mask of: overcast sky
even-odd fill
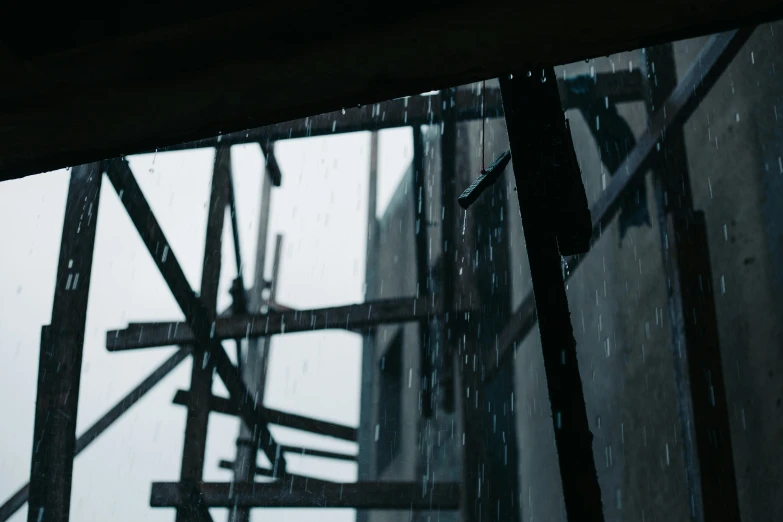
[[[283,186],[273,189],[267,269],[270,273],[275,233],[285,235],[277,300],[286,305],[303,308],[362,301],[363,293],[368,180],[369,133],[278,142],[275,152],[283,174]],[[0,349],[5,363],[0,368],[0,504],[29,479],[40,330],[50,319],[68,177],[64,169],[0,184],[0,244],[5,245],[0,261]],[[103,180],[88,312],[77,429],[79,435],[175,350],[170,347],[109,354],[104,347],[105,332],[133,321],[183,319],[180,312],[107,179]],[[188,359],[75,460],[71,520],[173,520],[174,510],[148,507],[152,481],[178,481],[186,410],[170,403],[177,389],[187,389],[191,363]],[[359,420],[360,336],[351,333],[331,331],[277,336],[273,342],[266,406],[356,426]],[[131,166],[194,290],[200,285],[207,206],[214,149],[130,157]],[[233,147],[232,154],[246,286],[252,280],[260,201],[262,157],[257,145]],[[411,159],[410,129],[381,132],[379,167],[378,214],[382,213]],[[238,420],[218,414],[211,415],[206,456],[205,481],[230,481],[231,472],[217,468],[219,459],[234,460]],[[292,471],[340,481],[356,480],[355,464],[291,456],[288,463]],[[354,444],[280,428],[272,430],[281,442],[356,452]],[[275,520],[350,521],[355,517],[353,510],[275,510]],[[219,310],[229,305],[228,285],[236,275],[230,230],[226,219]],[[228,510],[212,510],[216,521],[226,520]],[[26,505],[11,521],[26,521]],[[255,509],[253,519],[262,520],[264,511]],[[227,393],[218,381],[214,393]],[[224,345],[233,358],[234,347],[228,342]]]

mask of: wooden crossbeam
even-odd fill
[[[443,483],[429,484],[405,482],[374,482],[334,483],[306,477],[287,477],[284,481],[245,483],[205,483],[195,486],[173,482],[153,482],[150,503],[151,507],[176,507],[190,501],[192,487],[198,488],[203,504],[210,508],[347,508],[408,511],[413,510],[457,510],[459,502],[459,486],[455,483]]]
[[[603,230],[610,224],[620,207],[621,202],[634,187],[634,182],[647,171],[659,140],[667,129],[683,124],[699,105],[703,97],[707,94],[752,33],[753,27],[712,36],[691,67],[663,106],[658,111],[634,148],[612,177],[610,182],[599,198],[591,207],[593,234],[593,241],[599,240]],[[498,349],[485,352],[484,359],[487,381],[492,379],[506,358],[512,355],[516,344],[530,332],[537,321],[534,297],[530,291],[499,334]],[[564,259],[569,268],[566,277],[570,277],[585,256],[572,256]]]
[[[277,444],[269,431],[263,413],[248,392],[237,370],[232,363],[219,341],[211,338],[209,328],[209,313],[204,304],[194,293],[163,232],[131,171],[130,167],[125,159],[116,159],[107,163],[106,173],[133,223],[179,306],[196,333],[189,344],[198,342],[207,346],[211,362],[233,399],[242,405],[239,411],[242,418],[249,427],[253,427],[261,448],[270,461],[278,462],[284,472],[285,464],[283,457],[278,455]]]
[[[442,100],[439,93],[428,96],[417,96],[396,99],[343,111],[330,112],[307,118],[275,124],[251,130],[227,134],[220,137],[220,144],[262,143],[286,139],[327,135],[438,123],[442,122]],[[593,78],[589,89],[582,88],[582,84],[573,79],[559,79],[558,84],[564,108],[576,108],[583,104],[586,97],[593,99],[597,95],[609,97],[615,103],[643,100],[643,85],[641,71],[635,70],[610,73],[598,73]],[[481,119],[482,99],[480,93],[467,89],[459,89],[456,94],[456,121],[466,121]],[[503,111],[498,88],[487,88],[485,114],[488,119],[502,117]],[[215,147],[219,141],[216,137],[158,149],[159,152],[204,147]]]
[[[347,461],[357,461],[357,455],[332,451],[308,448],[300,446],[284,445],[280,445],[281,452],[302,456],[324,458]],[[225,469],[234,470],[235,463],[230,461],[221,460],[218,466]]]
[[[357,429],[352,427],[263,407],[259,407],[258,411],[269,423],[349,441],[357,441]],[[239,416],[241,412],[234,401],[229,398],[218,397],[213,395],[209,401],[209,409],[214,412],[228,415]],[[181,405],[187,405],[191,394],[184,390],[178,390],[172,402]]]
[[[76,439],[74,457],[78,456],[85,449],[126,412],[150,391],[158,383],[169,374],[184,360],[193,352],[188,346],[180,349],[165,361],[91,426],[80,436]],[[29,483],[21,487],[10,499],[0,506],[0,522],[8,519],[27,502],[29,495]]]
[[[430,295],[417,298],[403,298],[380,300],[345,306],[306,310],[274,311],[264,314],[218,318],[214,323],[211,334],[214,340],[223,340],[242,338],[252,338],[277,334],[330,329],[358,330],[382,324],[408,322],[428,319],[441,312],[440,301],[436,296]],[[126,329],[108,331],[105,345],[109,351],[115,351],[193,343],[196,339],[191,328],[186,322],[155,322],[151,323],[130,323]]]

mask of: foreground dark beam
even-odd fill
[[[6,108],[0,136],[0,180],[108,157],[130,154],[232,132],[492,78],[507,70],[538,62],[565,63],[777,19],[783,8],[776,0],[662,0],[642,16],[623,0],[576,3],[559,0],[537,3],[490,0],[477,9],[473,3],[461,0],[445,5],[408,1],[397,3],[381,17],[354,0],[336,5],[300,0],[280,4],[237,7],[233,1],[213,7],[217,13],[186,21],[177,16],[154,28],[112,33],[104,38],[67,49],[55,43],[30,54],[21,46],[23,73],[0,88],[0,99]],[[88,34],[95,27],[120,25],[123,16],[66,13],[57,18],[65,28],[72,22]],[[8,17],[16,34],[41,33],[30,18],[29,25]]]
[[[357,429],[352,427],[281,411],[262,407],[259,411],[269,423],[349,441],[357,441]],[[232,399],[215,396],[211,396],[208,406],[210,411],[228,415],[239,416],[240,410]],[[172,402],[181,405],[187,405],[191,397],[188,391],[178,389]]]
[[[153,387],[170,373],[184,360],[191,354],[191,350],[187,348],[182,348],[164,362],[81,435],[77,439],[75,444],[74,457],[78,456],[85,449],[126,412],[150,391]],[[29,495],[29,482],[21,488],[0,507],[0,522],[8,519],[27,502]]]
[[[85,326],[102,176],[102,164],[92,163],[72,169],[66,205],[52,313],[51,324],[42,328],[30,478],[28,522],[68,522],[70,513],[73,458],[76,447],[76,428]]]
[[[615,217],[624,198],[634,187],[635,181],[644,174],[651,164],[658,142],[669,128],[682,125],[698,106],[702,98],[706,96],[752,33],[753,27],[713,36],[698,55],[688,71],[661,108],[657,110],[647,129],[639,139],[636,146],[613,175],[608,186],[591,208],[594,241],[600,239],[602,232]],[[532,292],[527,295],[500,334],[497,351],[490,351],[483,356],[488,379],[492,379],[507,358],[513,355],[516,345],[531,331],[537,320],[534,298]],[[568,278],[585,257],[572,256],[563,260],[569,265]]]
[[[221,344],[210,336],[211,321],[209,312],[190,287],[182,269],[170,247],[161,228],[132,173],[126,159],[115,159],[107,163],[107,174],[134,225],[178,304],[194,332],[193,342],[206,343],[209,348],[210,360],[231,396],[240,406],[240,415],[249,427],[253,427],[258,444],[270,461],[279,464],[281,473],[285,467],[284,458],[278,454],[277,444],[269,431],[268,426],[260,407],[248,392],[237,369],[232,364]]]
[[[334,483],[297,476],[292,483],[291,479],[276,482],[236,483],[204,483],[197,486],[205,505],[211,508],[231,508],[235,506],[253,508],[348,508],[409,511],[414,510],[454,510],[458,508],[459,496],[458,485],[453,483],[429,484],[398,482],[380,483],[376,482]],[[189,500],[191,486],[178,483],[153,482],[150,503],[151,507],[176,507]]]
[[[535,67],[531,78],[522,71],[500,78],[509,143],[514,164],[514,174],[539,326],[542,352],[567,519],[573,521],[603,522],[604,516],[584,396],[566,291],[562,273],[561,256],[566,238],[574,237],[577,253],[589,247],[590,217],[578,168],[572,168],[566,151],[552,145],[567,132],[558,94],[554,85],[555,73],[553,67]],[[537,98],[537,104],[524,103],[526,95]],[[558,223],[562,214],[570,218],[568,222]],[[557,159],[562,168],[553,162],[553,157]]]
[[[357,330],[383,324],[425,320],[440,312],[440,302],[434,295],[415,298],[396,298],[343,306],[308,310],[272,311],[266,314],[259,314],[218,318],[215,322],[213,339],[220,340],[243,338],[253,338],[278,334],[331,329]],[[184,322],[162,322],[158,323],[132,323],[125,329],[107,332],[106,348],[110,351],[115,351],[193,343],[196,339],[190,326]]]

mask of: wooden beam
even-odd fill
[[[263,407],[259,411],[269,423],[349,441],[357,441],[357,429],[352,427],[290,413]],[[236,416],[240,416],[240,409],[232,399],[214,396],[209,399],[209,410],[218,413]],[[181,405],[187,405],[191,394],[184,390],[178,390],[172,402]]]
[[[440,304],[437,298],[431,295],[417,298],[396,298],[343,306],[308,310],[274,311],[267,313],[219,318],[215,320],[213,338],[219,340],[250,338],[287,333],[333,329],[357,330],[388,323],[399,323],[426,319],[440,313]],[[115,351],[164,346],[175,344],[192,344],[196,339],[191,326],[183,322],[163,322],[159,323],[132,323],[125,329],[107,332],[106,346],[108,351]]]
[[[577,231],[584,227],[577,219],[583,219],[589,234],[590,222],[587,201],[573,201],[566,194],[578,192],[564,185],[569,181],[583,189],[578,173],[570,169],[570,163],[556,144],[562,137],[566,128],[558,94],[554,85],[555,74],[553,67],[536,67],[530,77],[521,71],[500,78],[509,142],[514,164],[514,173],[539,325],[544,364],[566,513],[568,520],[604,521],[604,516],[583,390],[561,264],[560,239],[566,232],[558,221],[561,214],[570,212],[558,205],[582,203],[584,212],[575,213],[573,225]],[[537,98],[536,104],[523,103],[526,98]],[[552,161],[559,158],[558,164],[567,166],[562,170]],[[566,179],[569,173],[574,179]]]
[[[613,175],[609,184],[591,208],[593,235],[594,242],[599,239],[603,231],[615,217],[623,199],[634,186],[634,182],[647,171],[656,151],[656,146],[667,129],[682,125],[691,115],[725,70],[752,33],[752,28],[716,35],[709,40],[663,106],[657,110],[647,129],[639,139],[636,146]],[[484,357],[488,380],[493,378],[498,369],[513,353],[517,343],[531,331],[537,320],[534,297],[531,291],[524,299],[501,332],[499,337],[498,350],[488,351]],[[570,277],[585,256],[572,256],[565,259],[569,268],[566,277]]]
[[[210,319],[215,320],[222,259],[222,241],[226,208],[229,204],[231,177],[231,163],[230,146],[218,146],[215,154],[206,229],[205,247],[202,268],[201,289],[200,298],[205,307]],[[206,405],[212,393],[214,367],[210,360],[208,343],[198,342],[194,345],[194,355],[191,370],[190,392],[184,438],[181,468],[181,482],[196,482],[202,480],[208,431],[209,410]],[[177,511],[176,522],[212,522],[208,511],[196,505],[180,506]]]
[[[457,483],[426,484],[403,482],[381,483],[377,482],[333,483],[305,477],[298,477],[293,480],[247,483],[204,483],[196,486],[206,507],[230,508],[237,507],[258,508],[347,508],[409,511],[448,510],[457,509],[459,496]],[[176,507],[189,500],[188,485],[177,483],[153,482],[150,503],[151,507]]]
[[[126,159],[116,159],[107,163],[107,175],[112,183],[141,238],[194,332],[193,341],[208,343],[210,356],[216,370],[232,398],[241,405],[240,414],[248,426],[253,426],[262,450],[271,462],[279,462],[284,471],[284,459],[278,455],[277,444],[269,431],[264,415],[246,388],[239,373],[232,363],[219,341],[211,339],[209,313],[199,298],[195,296],[162,230],[132,173]]]
[[[52,312],[51,325],[42,327],[30,477],[28,522],[68,522],[70,513],[72,478],[84,337],[102,174],[102,164],[92,163],[72,169],[66,203]]]

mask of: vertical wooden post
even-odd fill
[[[42,328],[30,485],[28,522],[68,522],[69,516],[76,426],[85,325],[95,239],[98,207],[103,169],[99,162],[72,168],[67,200],[59,258],[51,324]]]
[[[429,285],[430,266],[428,253],[429,241],[428,221],[424,202],[426,189],[424,181],[425,168],[424,145],[424,138],[420,124],[412,128],[413,147],[412,174],[412,191],[414,219],[414,233],[417,285],[417,297],[426,295],[431,292]],[[426,419],[430,418],[434,411],[432,372],[433,368],[430,339],[430,321],[426,319],[419,322],[420,354],[420,386],[421,414]]]
[[[208,428],[209,404],[212,394],[214,366],[210,360],[207,346],[197,344],[194,351],[189,399],[181,473],[181,482],[194,485],[202,481]],[[201,285],[201,300],[213,321],[216,314],[217,295],[221,266],[223,227],[228,197],[231,163],[230,146],[220,146],[216,150],[208,215]],[[207,510],[198,504],[200,499],[194,498],[195,505],[189,505],[177,509],[176,522],[201,521],[209,520]]]
[[[653,177],[668,288],[668,302],[679,411],[683,435],[682,440],[692,522],[735,522],[740,520],[739,503],[731,442],[727,403],[720,350],[705,219],[703,212],[695,211],[682,127],[673,127],[662,136],[661,149],[654,164]],[[647,112],[651,115],[662,109],[665,102],[677,85],[676,69],[672,44],[645,49],[648,74]]]
[[[562,138],[564,119],[553,67],[532,67],[530,71],[521,71],[500,78],[500,85],[510,146],[539,325],[546,377],[553,418],[554,430],[567,517],[569,521],[603,522],[603,512],[592,447],[592,436],[589,427],[564,281],[558,238],[563,232],[562,211],[578,217],[580,209],[570,208],[571,202],[562,189],[558,164],[567,160],[554,142]],[[590,226],[588,213],[587,231],[589,235]],[[581,228],[580,223],[574,223],[574,227]]]

